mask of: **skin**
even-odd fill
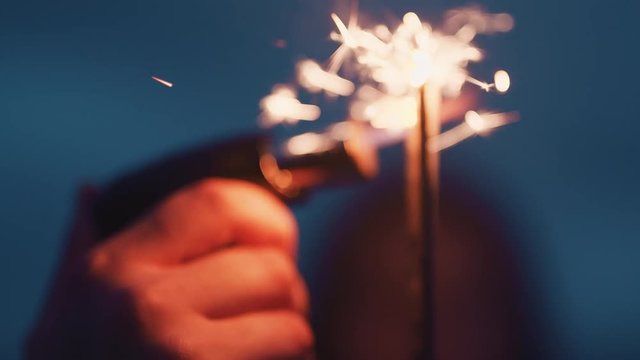
[[[92,235],[91,222],[87,217],[93,195],[87,189],[80,198],[79,214],[49,300],[27,346],[27,359],[202,359],[248,360],[307,358],[313,345],[313,336],[307,321],[308,299],[306,288],[296,267],[297,227],[293,216],[285,206],[271,194],[252,184],[232,180],[210,179],[176,193],[143,218],[119,234],[100,242]]]
[[[297,226],[293,216],[283,203],[266,191],[252,184],[235,180],[209,179],[178,192],[130,227],[108,239],[97,239],[92,228],[91,210],[96,192],[86,187],[80,194],[74,227],[43,311],[26,344],[26,358],[30,360],[49,359],[205,359],[246,360],[311,358],[314,337],[307,322],[308,296],[305,285],[296,267]],[[443,122],[462,117],[465,109],[472,108],[478,97],[472,92],[465,92],[460,98],[443,103],[442,116]]]

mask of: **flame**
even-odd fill
[[[469,64],[483,60],[483,53],[473,42],[478,35],[510,31],[513,26],[513,18],[507,14],[488,14],[476,6],[449,11],[441,28],[435,29],[413,12],[406,13],[397,27],[391,28],[385,24],[378,24],[365,28],[358,24],[355,11],[346,23],[336,13],[330,15],[337,29],[329,37],[339,44],[325,68],[315,61],[307,59],[300,61],[297,66],[297,83],[287,88],[278,87],[261,102],[262,113],[261,120],[264,125],[271,126],[281,123],[294,123],[300,120],[314,121],[321,116],[320,108],[314,105],[302,104],[297,98],[296,87],[311,93],[323,92],[330,97],[341,96],[348,97],[348,110],[350,118],[369,123],[373,129],[384,130],[394,134],[405,132],[417,123],[417,98],[419,89],[425,86],[435,89],[445,98],[458,98],[465,84],[472,84],[487,92],[493,90],[504,94],[511,86],[509,74],[503,70],[496,72],[492,84],[470,76],[467,69]],[[497,114],[480,114],[472,111],[454,133],[445,135],[437,143],[450,144],[508,122],[498,120]],[[318,138],[306,136],[293,141],[293,150],[297,152],[301,149],[308,150],[300,144],[305,138],[310,148],[318,145]]]

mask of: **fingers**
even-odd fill
[[[313,335],[308,324],[303,317],[296,313],[285,311],[274,311],[249,314],[223,320],[206,321],[194,320],[189,329],[180,331],[183,333],[193,333],[192,337],[183,340],[181,346],[187,347],[180,352],[187,355],[191,359],[259,360],[276,359],[300,359],[309,354],[314,342]],[[210,336],[214,333],[218,336]]]
[[[310,352],[314,342],[312,332],[304,318],[297,314],[289,312],[267,312],[246,315],[211,325],[223,332],[238,335],[233,337],[237,343],[234,349],[243,349],[240,357],[230,352],[229,359],[291,359],[298,358]]]
[[[175,305],[192,309],[210,318],[222,318],[236,316],[243,313],[279,309],[293,310],[306,316],[308,300],[306,288],[292,260],[280,251],[271,249],[255,249],[238,247],[224,250],[200,259],[169,272],[161,281],[154,284],[157,297]]]
[[[241,360],[298,358],[307,353],[313,341],[311,332],[305,320],[308,303],[307,291],[295,266],[297,231],[295,221],[289,210],[270,193],[254,185],[238,181],[214,179],[206,181],[175,194],[136,224],[95,248],[88,255],[89,279],[94,281],[98,290],[116,292],[123,303],[122,312],[128,311],[150,346],[150,351],[177,354],[179,358]]]
[[[109,241],[105,246],[122,256],[139,260],[165,264],[172,264],[187,261],[233,244],[241,244],[277,247],[294,257],[297,249],[297,227],[292,214],[274,195],[253,184],[233,180],[212,179],[203,182],[175,194],[134,226]]]

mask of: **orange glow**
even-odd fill
[[[287,41],[283,39],[277,39],[273,41],[273,45],[277,48],[282,49],[286,48],[288,45]]]

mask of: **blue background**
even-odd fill
[[[174,1],[128,0],[101,1],[71,0],[3,0],[0,4],[0,308],[0,359],[18,359],[23,336],[33,321],[50,278],[70,216],[76,187],[85,182],[101,183],[117,173],[162,154],[202,140],[256,130],[257,103],[274,83],[289,80],[294,62],[301,54],[323,58],[332,47],[325,37],[332,27],[328,15],[335,3],[297,0]],[[523,122],[495,134],[490,140],[478,138],[444,154],[445,171],[466,176],[471,186],[491,197],[520,236],[517,245],[531,279],[528,288],[542,325],[545,359],[640,359],[640,265],[640,190],[637,100],[637,16],[640,10],[632,1],[482,1],[490,10],[511,12],[518,23],[514,32],[485,42],[491,55],[478,73],[487,75],[497,67],[508,67],[514,80],[513,92],[505,97],[488,100],[491,106],[521,111]],[[302,268],[311,280],[322,251],[323,229],[333,221],[327,213],[350,195],[349,189],[325,192],[309,204],[296,209],[302,227]],[[459,1],[379,1],[363,1],[364,11],[387,16],[413,9],[422,14],[439,14],[441,9],[464,4]],[[171,90],[150,80],[151,75],[163,76],[177,85]],[[271,43],[280,37],[289,41],[289,48],[277,49]]]

